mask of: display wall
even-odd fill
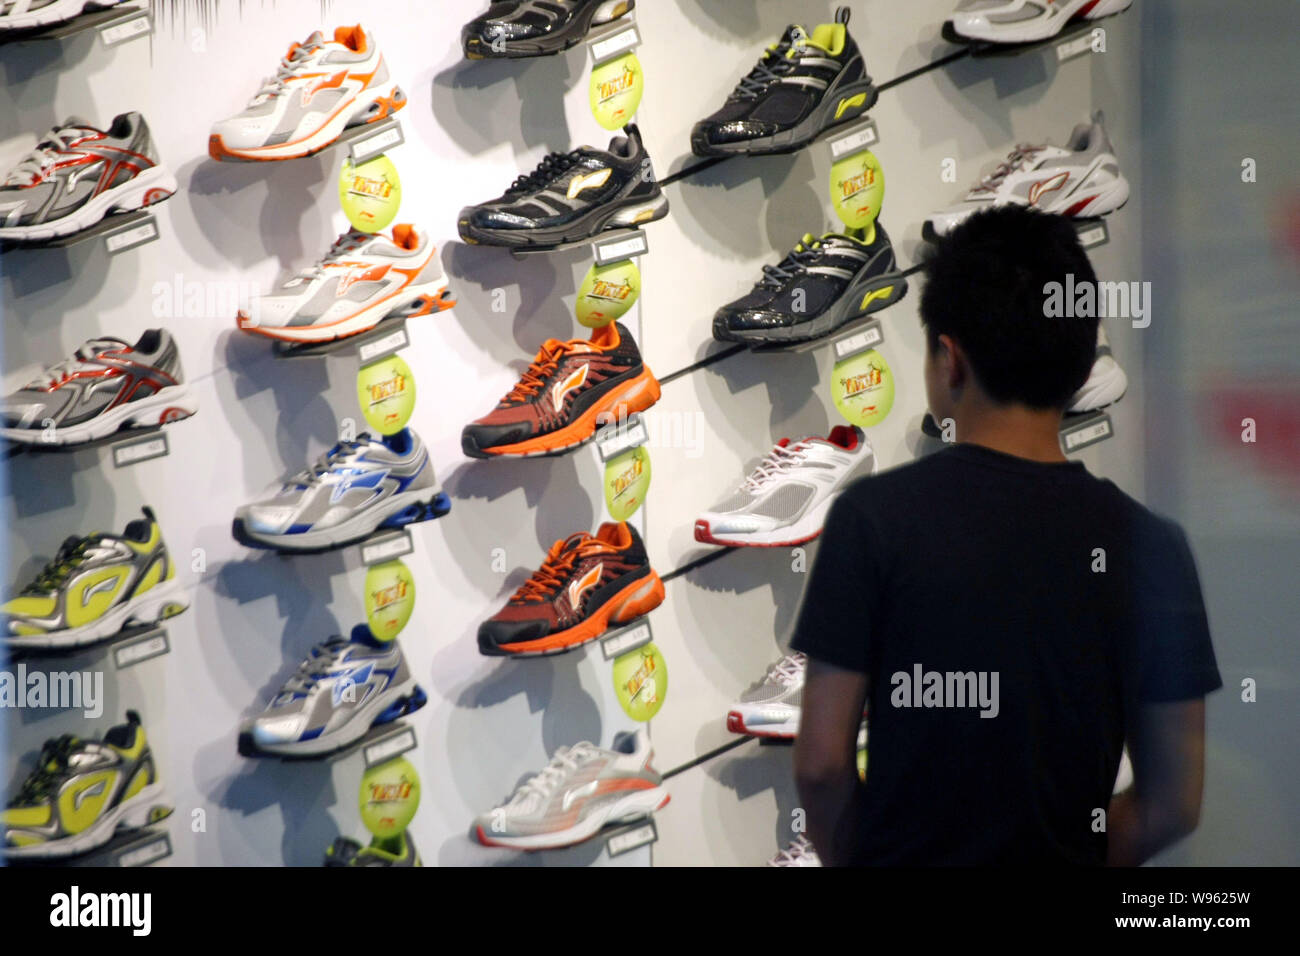
[[[648,617],[671,684],[647,729],[672,802],[654,814],[656,841],[613,856],[602,839],[536,854],[479,845],[470,826],[563,748],[585,740],[604,747],[640,725],[620,706],[611,667],[596,644],[561,656],[507,660],[480,655],[475,632],[533,572],[553,542],[607,521],[601,460],[593,446],[552,458],[475,461],[462,452],[461,430],[510,390],[544,340],[585,337],[573,311],[593,256],[588,246],[524,257],[462,241],[456,230],[461,207],[496,195],[550,152],[610,141],[589,108],[590,53],[584,43],[561,55],[514,61],[464,59],[458,28],[483,11],[480,0],[446,0],[438,5],[284,1],[253,5],[155,4],[153,35],[109,47],[94,35],[4,47],[0,155],[7,164],[31,147],[34,134],[75,114],[103,124],[122,111],[141,110],[179,190],[156,208],[160,239],[111,256],[99,242],[0,254],[4,386],[8,394],[97,334],[129,338],[162,326],[176,338],[198,414],[167,426],[168,455],[116,468],[110,448],[9,458],[5,581],[30,580],[69,534],[119,530],[147,504],[156,512],[190,607],[166,623],[169,652],[122,669],[98,646],[58,658],[58,669],[104,673],[103,713],[91,722],[75,709],[18,709],[3,714],[5,780],[21,780],[47,737],[102,733],[130,708],[142,714],[169,798],[170,865],[316,865],[337,835],[366,839],[357,799],[365,755],[295,762],[240,756],[239,724],[262,710],[314,644],[365,621],[365,566],[358,548],[294,557],[249,549],[231,537],[231,516],[276,480],[307,465],[360,422],[355,349],[287,360],[236,327],[235,311],[318,259],[348,224],[337,197],[344,147],[283,163],[218,163],[207,152],[211,124],[241,109],[292,40],[362,22],[408,97],[398,116],[406,142],[387,151],[401,175],[400,221],[430,231],[455,307],[408,321],[409,346],[401,351],[419,389],[410,427],[424,439],[451,512],[409,527],[415,549],[403,557],[419,593],[400,645],[429,702],[405,718],[419,744],[404,755],[419,773],[420,803],[408,830],[426,865],[760,865],[793,839],[796,804],[788,742],[758,742],[727,730],[730,706],[783,653],[816,544],[723,550],[695,539],[696,516],[730,492],[779,439],[826,435],[843,420],[831,398],[833,336],[805,350],[763,354],[723,346],[711,335],[716,307],[740,296],[802,237],[840,229],[827,190],[833,158],[827,141],[788,155],[737,157],[713,165],[691,154],[691,126],[715,109],[787,25],[831,23],[835,5],[805,0],[643,0],[635,10],[645,91],[635,117],[671,211],[644,228],[640,299],[622,321],[661,384],[662,398],[645,414],[653,472],[646,502],[633,517],[667,597]],[[856,1],[848,24],[881,95],[870,111],[886,193],[880,213],[902,270],[921,262],[925,217],[957,200],[1018,143],[1065,142],[1072,128],[1100,109],[1136,202],[1106,218],[1107,240],[1088,251],[1100,280],[1132,282],[1147,277],[1142,200],[1152,168],[1142,81],[1145,20],[1136,9],[1104,22],[1104,48],[1062,59],[1053,45],[1007,57],[968,57],[939,34],[953,0]],[[865,430],[879,471],[942,447],[925,435],[918,275],[901,301],[876,314],[897,393],[887,418]],[[1107,411],[1113,435],[1072,455],[1140,500],[1148,499],[1150,338],[1124,320],[1106,327],[1129,388]]]

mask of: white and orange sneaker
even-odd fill
[[[317,31],[301,44],[293,42],[274,76],[265,81],[244,111],[213,126],[208,149],[212,159],[260,161],[291,159],[310,155],[332,144],[349,127],[379,121],[406,105],[406,95],[391,78],[373,36],[358,26],[337,28],[331,41]]]
[[[353,229],[338,238],[319,264],[299,272],[272,294],[254,298],[248,311],[240,312],[236,323],[241,330],[291,342],[319,343],[355,335],[371,329],[386,319],[412,317],[447,310],[455,304],[429,235],[409,224],[395,225],[390,236],[365,233]]]

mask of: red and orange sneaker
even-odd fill
[[[598,426],[650,408],[660,397],[659,383],[642,361],[639,350],[627,330],[617,322],[594,330],[590,340],[546,341],[521,379],[488,415],[464,427],[461,446],[466,455],[475,458],[548,456],[564,453],[592,439]]]
[[[538,656],[559,654],[599,638],[612,624],[623,625],[653,610],[665,599],[664,585],[651,567],[640,535],[626,522],[603,523],[594,536],[582,531],[554,544],[539,570],[515,592],[503,609],[478,627],[479,652],[489,656]]]

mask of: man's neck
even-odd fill
[[[1059,434],[1062,414],[1053,410],[1037,410],[1019,406],[1000,406],[992,408],[971,409],[957,418],[956,438],[960,442],[975,444],[1015,457],[1047,463],[1059,463],[1067,460],[1061,449]]]

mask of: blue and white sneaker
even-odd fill
[[[422,707],[428,698],[414,680],[397,641],[377,642],[365,625],[357,626],[350,638],[334,637],[315,647],[259,717],[245,721],[239,732],[239,752],[246,757],[267,754],[295,757],[317,756],[341,749],[363,737],[372,727],[393,721]]]
[[[425,445],[409,428],[378,440],[365,432],[355,440],[339,442],[314,465],[271,488],[261,499],[238,508],[231,532],[237,541],[250,547],[292,552],[322,551],[341,547],[367,538],[376,531],[440,517],[451,509],[450,500],[441,490]]]

